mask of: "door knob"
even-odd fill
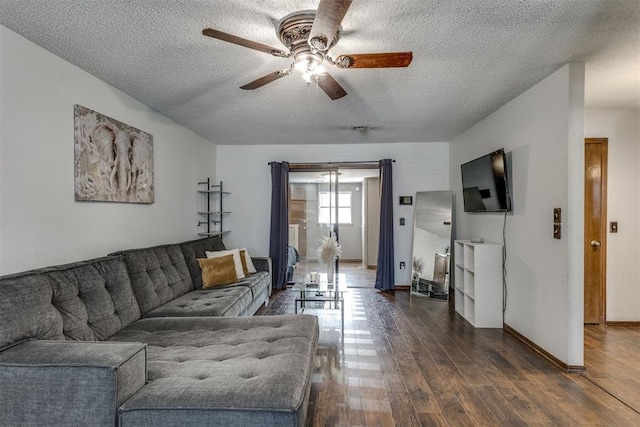
[[[591,246],[596,247],[597,247],[601,246],[601,242],[596,240],[593,240],[590,242]]]

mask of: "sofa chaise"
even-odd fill
[[[305,425],[318,332],[317,318],[308,315],[252,316],[267,300],[272,289],[269,259],[253,259],[258,272],[235,284],[202,290],[201,272],[196,259],[204,256],[204,251],[225,249],[219,237],[168,245],[122,251],[105,257],[0,277],[0,426],[57,425],[128,426],[188,426]]]

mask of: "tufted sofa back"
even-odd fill
[[[118,253],[123,259],[126,266],[134,293],[142,315],[194,289],[190,273],[179,245],[173,244],[140,249],[133,249]]]
[[[95,259],[29,271],[19,274],[0,277],[0,349],[24,340],[33,339],[104,340],[140,318],[140,311],[131,286],[125,265],[119,257],[103,257]]]
[[[104,257],[43,269],[42,274],[47,277],[53,290],[52,304],[59,312],[62,318],[64,335],[67,339],[88,341],[97,340],[104,340],[140,318],[140,311],[132,289],[125,265],[119,257]]]
[[[146,313],[194,289],[201,287],[201,271],[196,258],[205,256],[204,251],[225,249],[220,236],[176,244],[124,251],[105,257],[63,265],[32,270],[21,273],[0,277],[0,350],[15,343],[31,339],[104,340],[130,324]]]
[[[39,274],[31,272],[27,272],[0,277],[0,350],[15,343],[30,339],[38,339],[59,340],[64,339],[63,332],[63,322],[60,314],[51,303],[53,295],[53,291],[47,278]]]
[[[184,242],[179,245],[184,255],[192,280],[195,289],[199,289],[202,288],[202,271],[196,258],[206,258],[205,251],[218,251],[226,249],[221,237],[219,236],[214,236],[205,238]]]

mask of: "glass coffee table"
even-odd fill
[[[329,308],[337,309],[340,308],[341,312],[341,328],[344,332],[344,295],[347,291],[347,285],[345,273],[335,274],[333,283],[328,283],[326,279],[326,274],[320,274],[320,279],[318,283],[302,282],[294,284],[291,290],[295,292],[299,292],[299,296],[295,300],[295,313],[298,314],[298,304],[300,304],[301,313],[303,312],[307,303],[312,302],[320,302],[323,310],[328,303]]]

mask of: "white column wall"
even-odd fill
[[[582,296],[583,161],[584,64],[569,64],[540,82],[453,140],[450,145],[450,179],[456,202],[456,239],[483,237],[489,241],[502,243],[503,214],[464,214],[461,192],[460,164],[502,147],[512,156],[511,166],[513,211],[506,217],[506,275],[508,295],[504,322],[566,364],[583,365]],[[563,238],[559,240],[553,239],[553,209],[557,207],[562,208]]]

